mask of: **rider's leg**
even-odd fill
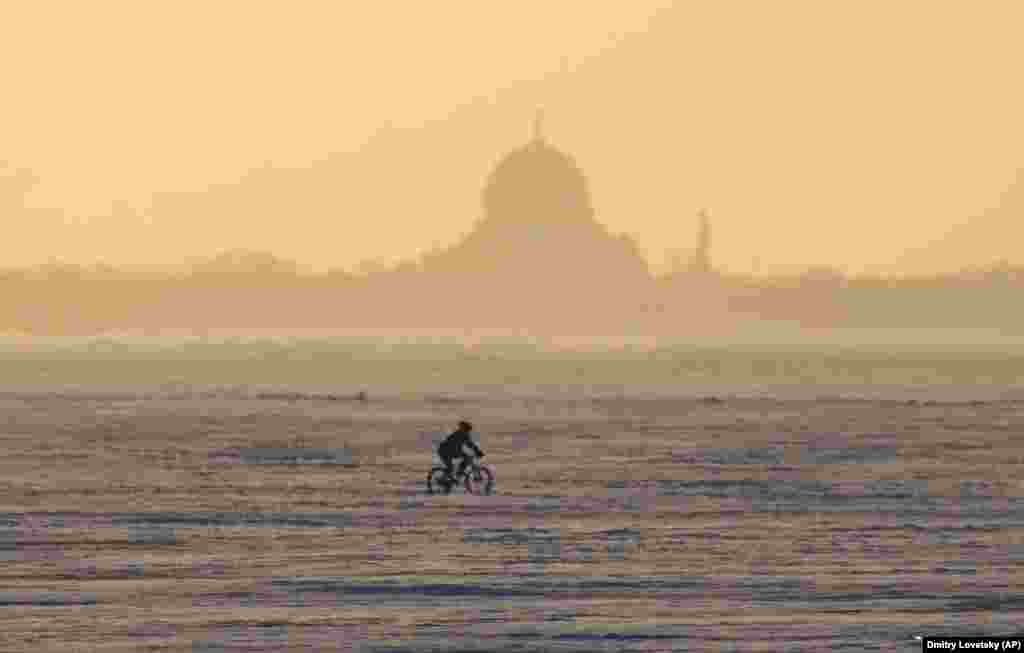
[[[460,464],[459,471],[459,475],[464,474],[466,470],[472,461],[469,456],[463,456]]]
[[[446,469],[446,473],[449,478],[454,478],[454,464],[453,457],[446,452],[439,452],[439,456]]]

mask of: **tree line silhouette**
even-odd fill
[[[650,277],[649,292],[638,295],[632,290],[603,287],[600,296],[546,296],[527,287],[518,295],[489,296],[485,288],[454,285],[455,277],[427,270],[423,263],[437,252],[391,265],[376,263],[359,265],[355,271],[338,268],[314,274],[298,263],[263,251],[230,250],[173,270],[52,262],[36,266],[0,269],[0,331],[62,335],[79,335],[144,329],[240,328],[453,327],[517,327],[540,323],[600,331],[602,327],[628,326],[668,333],[702,320],[764,319],[794,321],[816,326],[989,327],[1024,333],[1024,313],[1016,300],[1024,286],[1024,267],[1001,262],[941,275],[912,277],[850,276],[831,268],[815,268],[787,276],[751,276],[679,271]]]

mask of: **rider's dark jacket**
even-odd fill
[[[438,450],[439,454],[443,457],[461,457],[463,454],[463,448],[467,446],[474,450],[478,457],[482,455],[482,451],[472,440],[470,431],[457,430],[452,433],[439,445]]]

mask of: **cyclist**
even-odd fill
[[[454,483],[453,464],[454,459],[461,458],[458,474],[463,474],[471,461],[471,458],[465,455],[464,447],[469,447],[474,451],[477,457],[482,458],[484,454],[472,439],[471,435],[473,427],[468,421],[460,421],[456,430],[448,436],[438,447],[438,454],[445,466],[448,478]]]

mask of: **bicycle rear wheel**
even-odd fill
[[[430,471],[427,477],[427,488],[429,494],[449,494],[455,485],[448,479],[445,467],[433,467]]]
[[[485,467],[475,467],[467,472],[464,484],[467,492],[478,495],[488,495],[492,494],[494,488],[495,482],[493,473]]]

